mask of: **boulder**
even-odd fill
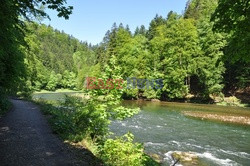
[[[179,162],[183,165],[187,166],[192,165],[197,165],[198,161],[198,156],[193,152],[174,152],[172,155],[172,156],[175,160],[179,160]]]

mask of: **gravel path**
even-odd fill
[[[14,165],[23,166],[52,166],[56,165],[60,166],[73,165],[93,165],[78,159],[73,153],[57,136],[53,134],[49,126],[48,126],[46,118],[42,115],[39,108],[33,103],[20,100],[11,100],[14,106],[12,110],[4,117],[0,119],[0,166],[16,166]]]

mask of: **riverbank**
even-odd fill
[[[231,106],[246,107],[250,107],[250,87],[248,87],[248,88],[236,90],[235,91],[225,92],[225,94],[221,94],[220,96],[214,96],[210,95],[210,96],[206,98],[202,97],[197,97],[196,95],[190,94],[183,98],[177,99],[170,99],[166,98],[159,100],[161,99],[150,99],[144,98],[140,95],[138,95],[142,97],[134,98],[124,98],[124,100],[139,100],[157,102],[171,102],[186,103],[207,104],[213,104],[225,106]],[[33,96],[37,94],[55,94],[64,93],[67,95],[73,95],[77,97],[85,98],[89,98],[89,95],[83,91],[78,91],[66,89],[58,89],[54,91],[49,91],[45,90],[37,91],[33,93]]]
[[[250,107],[250,96],[248,99],[248,96],[245,96],[245,99],[243,103],[239,98],[238,98],[235,96],[230,96],[226,97],[224,96],[220,97],[216,97],[210,96],[210,98],[205,98],[195,97],[192,95],[188,96],[186,97],[188,98],[176,99],[161,100],[157,99],[146,99],[142,98],[136,99],[130,99],[133,100],[145,101],[158,102],[169,102],[186,103],[203,104],[213,104],[223,106],[228,106],[245,107]]]
[[[211,104],[203,104],[205,103],[200,104],[196,102],[178,101],[172,102],[162,101],[155,99],[149,100],[151,101],[141,99],[135,100],[131,100],[132,102],[139,103],[152,103],[152,105],[160,105],[171,106],[174,110],[178,110],[188,117],[195,118],[203,120],[211,120],[211,121],[227,123],[245,125],[249,125],[250,121],[250,109],[247,105],[241,104],[239,100],[235,97],[227,97],[225,98],[214,98],[215,102]],[[67,95],[78,97],[86,99],[86,98],[90,97],[82,92],[77,91],[77,92],[68,91],[64,90],[65,91],[51,92],[41,92],[33,94],[33,99],[39,99],[52,101],[57,102],[55,101],[63,102],[66,94]],[[198,112],[196,111],[198,107]]]
[[[141,107],[145,106],[146,105],[151,105],[152,109],[155,107],[160,107],[158,106],[170,108],[170,110],[177,111],[184,115],[185,116],[190,118],[194,118],[202,120],[206,120],[216,122],[227,123],[231,124],[244,125],[250,125],[250,107],[225,106],[213,104],[202,104],[192,103],[176,102],[154,101],[155,102],[150,101],[138,100],[130,101],[128,100],[123,102],[128,103],[135,103]],[[132,105],[134,104],[129,104]]]

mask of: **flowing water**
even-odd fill
[[[120,136],[127,133],[129,131],[135,135],[135,140],[144,144],[147,153],[160,155],[164,161],[164,165],[169,165],[174,162],[171,156],[172,153],[176,151],[187,152],[195,152],[199,158],[203,165],[220,165],[231,166],[242,165],[246,166],[250,165],[250,126],[244,126],[221,123],[199,120],[185,117],[181,112],[182,111],[190,110],[197,111],[231,111],[242,111],[243,114],[250,113],[250,109],[243,109],[235,107],[227,107],[211,105],[201,105],[177,103],[160,103],[144,102],[126,101],[124,104],[128,106],[138,106],[143,110],[139,114],[130,119],[123,121],[115,121],[110,125],[110,130]]]

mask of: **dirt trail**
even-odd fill
[[[60,166],[73,165],[93,165],[78,159],[76,157],[72,152],[57,136],[53,134],[49,126],[48,126],[46,118],[42,115],[38,107],[33,103],[20,100],[11,100],[14,106],[12,110],[4,117],[0,119],[0,166],[8,165],[13,166],[17,165],[20,166],[32,166],[30,165],[39,166],[51,166],[56,165]]]

